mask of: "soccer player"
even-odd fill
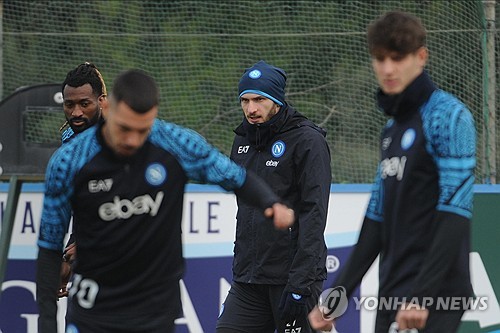
[[[424,68],[427,61],[426,32],[420,20],[413,15],[399,11],[391,11],[375,20],[369,27],[367,37],[374,72],[379,84],[377,99],[380,109],[390,118],[382,132],[380,149],[381,159],[359,238],[348,261],[333,286],[345,286],[347,296],[351,294],[375,259],[380,253],[379,297],[396,304],[407,301],[397,308],[378,308],[375,332],[386,333],[394,321],[401,330],[416,328],[425,333],[444,332],[456,332],[465,309],[440,309],[436,308],[439,298],[472,296],[469,268],[470,234],[470,221],[472,209],[476,141],[473,117],[467,107],[454,96],[438,88]],[[324,318],[320,310],[316,307],[310,314],[311,324],[317,329],[331,329],[333,318]]]
[[[179,282],[184,270],[182,251],[181,225],[185,184],[191,179],[219,185],[234,192],[248,203],[260,207],[259,213],[273,218],[275,227],[287,228],[294,223],[294,214],[261,179],[236,164],[209,144],[196,132],[157,119],[159,99],[159,93],[156,83],[150,76],[139,70],[129,70],[119,75],[115,80],[110,97],[103,109],[105,121],[82,132],[54,153],[47,168],[44,200],[38,244],[39,245],[37,283],[41,333],[56,332],[56,326],[45,326],[56,314],[56,295],[59,283],[59,269],[64,237],[73,212],[73,233],[79,250],[68,300],[68,309],[66,318],[67,332],[172,332],[181,307]]]
[[[325,138],[326,132],[314,124],[285,101],[286,75],[284,71],[263,61],[259,61],[246,71],[241,78],[238,87],[243,116],[243,122],[236,128],[231,157],[237,163],[255,172],[269,183],[279,196],[294,207],[298,218],[291,230],[276,230],[264,220],[258,209],[238,200],[237,225],[233,267],[233,281],[217,323],[217,333],[232,332],[312,332],[306,316],[317,302],[326,274],[326,246],[324,237],[328,208],[331,181],[330,152]]]
[[[73,137],[101,121],[102,117],[102,108],[107,96],[106,85],[100,72],[96,66],[89,62],[84,62],[68,72],[61,88],[63,99],[63,109],[66,119],[66,121],[61,128],[62,134],[61,139],[63,144],[70,141]],[[67,286],[71,273],[71,263],[75,260],[76,252],[76,247],[72,235],[67,243],[63,256],[63,261],[61,265],[61,286],[57,297],[65,297],[68,295]]]

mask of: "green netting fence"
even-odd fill
[[[19,87],[36,84],[62,82],[68,70],[85,61],[91,61],[99,67],[109,87],[119,71],[130,68],[140,68],[152,74],[159,83],[162,95],[160,117],[193,128],[224,152],[229,152],[233,136],[232,129],[243,119],[237,96],[237,83],[245,68],[262,59],[285,69],[288,74],[287,98],[298,110],[326,129],[332,153],[333,182],[338,183],[371,183],[378,158],[378,142],[380,130],[387,119],[375,108],[374,93],[377,85],[372,72],[365,40],[365,31],[369,22],[387,10],[400,8],[420,16],[428,31],[430,55],[428,70],[439,86],[455,94],[469,106],[475,117],[478,133],[478,163],[476,174],[478,183],[493,181],[500,158],[495,130],[500,124],[494,117],[499,105],[499,88],[488,89],[493,79],[500,83],[500,56],[493,54],[493,63],[487,63],[488,38],[493,37],[498,49],[500,44],[499,21],[487,17],[485,1],[404,0],[400,1],[228,1],[13,1],[3,0],[1,32],[2,93],[4,98]],[[42,142],[59,139],[57,131],[63,119],[62,110],[60,119],[42,119],[46,113],[40,113],[40,121],[33,121],[27,140]],[[500,4],[493,1],[493,9],[499,12]]]

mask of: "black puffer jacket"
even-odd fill
[[[285,105],[270,121],[262,124],[250,124],[244,119],[242,123],[235,131],[236,135],[231,152],[231,159],[262,177],[288,205],[294,208],[297,220],[291,229],[284,231],[276,230],[271,222],[265,218],[260,211],[239,201],[238,205],[236,238],[234,250],[233,279],[239,282],[261,284],[287,285],[287,290],[304,295],[310,295],[310,286],[313,282],[326,279],[325,261],[326,257],[326,247],[324,239],[324,230],[326,225],[331,179],[330,152],[325,137],[327,133],[289,106]]]

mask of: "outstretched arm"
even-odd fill
[[[273,218],[274,224],[277,229],[285,229],[290,227],[295,221],[295,215],[293,210],[281,203],[279,198],[263,180],[252,172],[247,170],[246,173],[246,178],[242,187],[234,190],[235,194],[248,204],[258,207],[264,210],[265,217]]]
[[[251,205],[261,208],[263,212],[268,209],[265,214],[269,217],[273,216],[275,227],[285,229],[291,226],[295,219],[294,212],[284,205],[280,204],[280,200],[269,186],[260,178],[237,164],[210,144],[199,134],[192,130],[170,123],[156,121],[154,135],[150,138],[152,142],[174,154],[190,179],[212,184],[216,184],[229,191],[233,191],[243,200]]]
[[[359,237],[358,241],[353,250],[344,268],[340,273],[338,277],[331,287],[342,286],[346,289],[346,295],[349,297],[354,291],[356,287],[360,284],[362,279],[380,252],[382,244],[381,242],[382,222],[377,222],[365,217]]]
[[[330,288],[341,286],[346,289],[346,295],[348,298],[361,281],[363,277],[370,267],[378,255],[381,249],[381,223],[365,217],[358,241],[351,254],[346,265]],[[331,330],[334,322],[334,318],[325,318],[317,306],[309,313],[309,320],[313,329],[324,330]]]

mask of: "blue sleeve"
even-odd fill
[[[233,191],[243,186],[246,178],[246,170],[235,163],[210,144],[199,134],[192,130],[170,123],[158,120],[154,124],[150,139],[152,143],[161,147],[173,154],[176,157],[190,179],[201,182],[219,185],[227,190]]]
[[[46,173],[45,182],[45,191],[38,244],[41,247],[53,250],[62,250],[63,246],[63,241],[66,234],[71,216],[71,208],[70,197],[73,191],[70,185],[69,187],[66,169],[69,161],[65,157],[64,149],[58,149],[49,162]]]
[[[95,139],[95,128],[86,131],[60,147],[52,156],[48,164],[45,177],[45,191],[38,243],[40,247],[52,250],[62,250],[64,245],[63,242],[68,229],[72,213],[71,204],[71,198],[74,192],[73,184],[73,180],[78,170],[100,150],[100,147]]]
[[[476,135],[473,117],[467,107],[451,95],[442,91],[437,91],[432,96],[428,107],[424,108],[423,115],[423,124],[427,142],[426,148],[433,157],[437,165],[439,176],[439,192],[438,211],[453,213],[470,219],[472,215],[474,172],[476,161]]]
[[[380,174],[380,163],[379,165],[373,186],[372,187],[371,195],[366,212],[366,217],[374,221],[381,222],[384,220],[383,211],[383,192],[384,194],[383,187],[383,183]]]

